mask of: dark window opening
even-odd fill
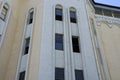
[[[72,42],[73,52],[75,52],[79,53],[80,52],[79,45],[79,41],[78,37],[72,37]]]
[[[63,50],[63,35],[59,34],[55,34],[55,49],[58,50]]]
[[[75,23],[76,23],[76,12],[72,11],[70,11],[70,22]]]
[[[21,72],[20,71],[19,80],[25,80],[25,71]]]
[[[84,70],[75,70],[75,80],[84,80],[83,71]]]
[[[30,37],[26,39],[25,42],[25,48],[24,55],[28,54],[30,41]]]
[[[28,24],[32,24],[33,20],[33,12],[34,11],[30,12],[28,22]]]
[[[62,9],[57,9],[56,7],[55,14],[55,19],[61,21],[62,21]]]
[[[62,68],[55,68],[55,80],[64,80],[64,69]]]

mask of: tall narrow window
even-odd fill
[[[83,74],[83,70],[75,70],[75,80],[84,80]]]
[[[70,8],[70,22],[72,23],[76,23],[77,22],[76,15],[76,10],[74,8]]]
[[[5,21],[8,11],[9,7],[7,3],[5,4],[4,5],[1,12],[0,18],[4,21]]]
[[[63,35],[59,34],[55,34],[55,49],[58,50],[63,50]]]
[[[25,80],[25,71],[21,72],[20,71],[19,80]]]
[[[62,68],[55,68],[55,80],[64,80],[64,69]]]
[[[55,19],[59,21],[60,21],[64,20],[62,18],[62,7],[57,5],[55,9]]]
[[[79,45],[79,41],[78,37],[74,36],[72,38],[72,42],[73,52],[75,52],[79,53],[80,51]]]
[[[28,24],[32,24],[33,20],[33,18],[34,10],[32,9],[30,9],[28,17]]]
[[[28,54],[30,41],[30,37],[29,37],[25,39],[25,46],[24,55]]]

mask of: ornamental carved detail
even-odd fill
[[[111,17],[100,15],[95,15],[96,19],[96,22],[98,26],[101,25],[102,22],[106,23],[109,27],[112,27],[113,24],[120,26],[120,19],[118,18]]]

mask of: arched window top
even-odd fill
[[[76,9],[74,7],[70,7],[69,11],[70,9],[70,22],[72,23],[76,23],[77,21],[77,20],[76,16],[77,18],[76,13]]]
[[[57,4],[55,8],[60,9],[62,9],[62,5],[58,4]]]
[[[30,8],[29,11],[29,13],[34,11],[34,8]]]
[[[76,12],[76,9],[74,7],[70,7],[70,11]]]
[[[55,11],[55,19],[59,21],[62,21],[63,19],[63,15],[62,6],[58,4],[57,6],[56,4]]]
[[[32,24],[33,22],[34,9],[35,8],[31,8],[29,11],[28,18],[27,24],[28,22],[28,24]]]

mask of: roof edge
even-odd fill
[[[120,11],[120,7],[111,5],[100,3],[93,1],[95,0],[90,0],[90,1],[93,6],[93,7],[98,8],[108,9],[109,10]]]

